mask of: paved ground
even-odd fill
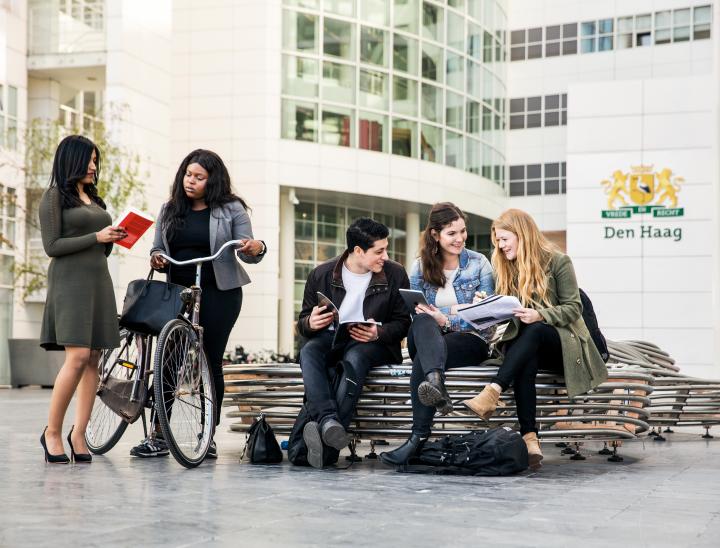
[[[46,466],[38,440],[45,422],[49,391],[37,389],[0,390],[0,546],[474,546],[696,546],[720,546],[720,437],[706,442],[696,433],[670,433],[668,441],[625,444],[623,464],[613,464],[595,453],[599,447],[589,443],[587,461],[571,462],[552,446],[546,446],[546,464],[540,472],[505,478],[460,478],[399,474],[375,461],[362,462],[345,471],[296,469],[287,464],[265,467],[237,463],[244,437],[222,428],[218,436],[219,460],[187,471],[170,458],[142,461],[129,457],[128,449],[142,437],[140,424],[133,425],[113,451],[89,465]]]

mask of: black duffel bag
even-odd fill
[[[153,280],[153,270],[151,269],[147,279],[134,280],[129,283],[124,300],[123,309],[119,321],[120,326],[135,332],[152,335],[158,335],[166,323],[178,317],[182,310],[183,304],[180,296],[185,287],[180,285],[167,282]]]
[[[525,442],[519,433],[504,426],[484,431],[475,431],[459,436],[447,436],[436,442],[426,443],[417,459],[413,459],[410,466],[398,468],[401,471],[419,473],[494,476],[503,476],[518,473],[528,468],[528,452]],[[417,462],[421,466],[414,466]]]

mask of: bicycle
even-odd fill
[[[119,441],[128,425],[141,417],[146,437],[147,429],[145,409],[151,409],[150,424],[157,423],[172,455],[183,467],[192,468],[202,463],[206,456],[213,438],[215,425],[216,401],[212,376],[203,347],[203,328],[199,324],[202,291],[200,285],[202,264],[217,259],[228,247],[241,244],[242,240],[231,240],[222,245],[213,256],[182,261],[177,261],[164,254],[158,254],[175,266],[196,264],[195,284],[181,292],[183,307],[178,317],[167,322],[158,335],[153,353],[153,335],[121,330],[121,347],[104,352],[99,365],[101,380],[99,394],[109,385],[111,394],[98,397],[86,432],[86,439],[90,451],[96,454],[106,453]]]

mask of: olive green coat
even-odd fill
[[[561,339],[565,382],[569,396],[576,396],[587,392],[607,380],[607,369],[594,343],[582,317],[582,306],[574,269],[569,256],[557,252],[552,258],[546,270],[548,281],[548,297],[553,306],[538,310],[545,323],[555,327]],[[508,326],[500,342],[512,340],[517,336],[520,325],[519,320],[515,319]]]

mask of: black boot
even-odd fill
[[[401,465],[406,464],[411,458],[419,456],[422,449],[429,436],[428,434],[422,435],[413,433],[403,445],[392,451],[380,453],[379,458],[383,463],[391,465]]]
[[[426,380],[421,383],[418,388],[418,395],[420,402],[424,405],[431,407],[436,407],[437,411],[442,415],[450,413],[453,409],[453,405],[449,395],[445,387],[443,375],[442,371],[438,369],[433,369],[426,376]]]

